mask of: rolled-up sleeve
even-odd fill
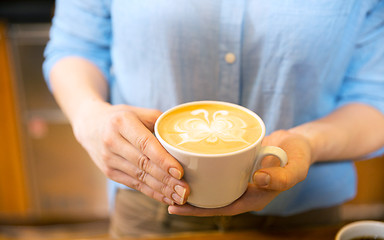
[[[384,114],[384,1],[380,0],[376,7],[367,13],[366,18],[359,35],[351,61],[338,98],[338,107],[349,103],[357,102],[367,104],[375,108]],[[370,158],[384,154],[384,147],[366,156],[366,158]]]
[[[356,43],[354,53],[341,89],[338,99],[338,107],[350,103],[357,102],[367,104],[375,108],[384,114],[384,1],[380,0],[374,9],[367,13],[365,21],[363,25],[357,42]],[[369,158],[384,154],[384,147],[377,151],[365,157]]]
[[[43,74],[49,86],[49,74],[53,66],[61,59],[65,57],[72,56],[82,57],[91,62],[99,68],[107,79],[110,79],[110,74],[111,60],[110,53],[111,31],[111,24],[109,7],[110,1],[98,0],[56,0],[55,16],[52,21],[52,26],[50,32],[50,39],[44,52],[45,60],[43,64]]]
[[[367,13],[366,18],[362,26],[357,39],[353,56],[348,68],[341,90],[338,97],[338,107],[349,103],[356,102],[364,103],[373,106],[384,114],[384,1],[379,1],[377,5]]]

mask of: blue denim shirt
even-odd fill
[[[267,134],[278,129],[286,129],[326,115],[337,108],[348,103],[357,102],[368,104],[384,112],[384,0],[271,0],[267,1],[253,0],[113,0],[58,0],[49,43],[45,52],[44,74],[48,80],[50,68],[60,59],[66,56],[80,56],[86,58],[100,68],[110,83],[111,99],[112,104],[125,104],[165,110],[177,104],[197,100],[220,100],[240,104],[252,110],[262,117],[266,124]],[[310,169],[306,180],[278,196],[259,214],[289,215],[314,208],[326,207],[344,202],[355,195],[355,172],[352,162],[316,163]]]

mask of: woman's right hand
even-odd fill
[[[108,178],[115,181],[137,190],[154,199],[167,204],[172,205],[176,204],[181,205],[185,203],[190,191],[186,182],[182,180],[183,172],[182,166],[164,149],[153,134],[154,123],[161,113],[160,111],[123,105],[111,105],[105,102],[89,101],[80,107],[81,112],[76,113],[76,117],[72,123],[75,135],[77,139],[88,152],[95,163]]]

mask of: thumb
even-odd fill
[[[297,182],[293,176],[284,168],[278,167],[273,167],[269,168],[261,169],[255,172],[253,176],[253,182],[257,187],[270,190],[283,191],[284,191],[294,186]]]
[[[286,153],[288,157],[288,163],[283,167],[277,166],[273,164],[274,162],[264,158],[263,161],[267,160],[265,164],[262,164],[262,168],[255,172],[253,176],[253,181],[256,186],[263,189],[280,191],[284,191],[289,189],[306,178],[310,165],[311,153],[309,144],[307,140],[299,135],[288,133],[288,136],[275,139],[278,143],[275,145],[282,148]],[[270,139],[272,139],[272,134]]]
[[[124,106],[130,111],[135,114],[138,118],[145,126],[147,128],[152,132],[154,131],[154,126],[157,119],[162,113],[162,112],[156,109],[150,109],[132,106]]]

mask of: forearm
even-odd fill
[[[312,162],[348,159],[355,159],[365,155],[384,146],[384,115],[374,108],[364,104],[355,103],[344,106],[327,116],[318,120],[301,125],[289,130],[290,131],[305,136],[309,141],[312,148]]]
[[[52,69],[50,76],[50,85],[51,83],[53,93],[58,103],[72,124],[76,121],[77,116],[83,112],[93,104],[105,104],[108,97],[108,88],[106,80],[100,70],[90,62],[84,59],[77,57],[68,57],[59,61]]]
[[[189,193],[189,186],[182,179],[183,169],[179,162],[167,153],[152,133],[154,123],[161,113],[156,110],[147,109],[124,105],[111,105],[107,102],[108,96],[108,85],[102,73],[96,66],[84,59],[73,57],[62,59],[51,70],[50,78],[53,92],[59,104],[70,120],[77,140],[85,148],[96,165],[109,179],[137,190],[158,201],[171,205],[176,203],[181,205],[185,203]],[[177,193],[175,189],[181,189]]]

